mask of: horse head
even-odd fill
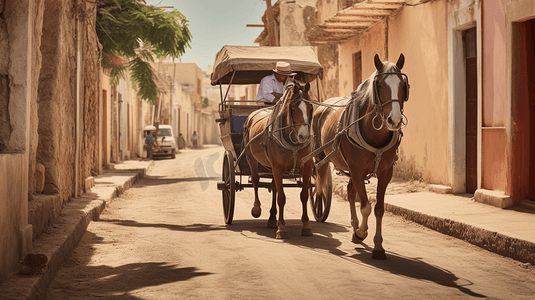
[[[403,123],[403,107],[408,98],[409,85],[407,76],[401,72],[405,59],[401,53],[396,64],[389,62],[382,62],[377,54],[374,56],[374,63],[377,70],[373,80],[373,85],[374,101],[376,110],[383,120],[389,130],[396,131],[402,127]]]
[[[310,87],[310,83],[302,84],[297,82],[292,86],[293,90],[288,107],[287,123],[291,131],[289,135],[292,142],[296,144],[301,144],[307,142],[311,134],[310,125],[312,121],[313,107],[312,103],[309,100],[308,92]]]

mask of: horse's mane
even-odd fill
[[[374,94],[373,81],[379,70],[376,70],[366,79],[359,85],[355,91],[351,92],[351,102],[357,101],[360,109],[366,108],[368,104],[373,104]],[[397,66],[393,63],[387,61],[383,63],[383,68],[381,69],[381,73],[399,72]]]

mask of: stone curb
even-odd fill
[[[429,215],[390,204],[385,202],[385,210],[394,214],[402,217],[407,220],[412,221],[433,230],[468,242],[484,249],[519,261],[525,263],[535,264],[535,243],[510,237],[499,233],[483,229],[457,221]],[[347,199],[346,187],[342,184],[333,183],[333,189],[334,193],[344,199]],[[446,189],[439,189],[442,194]]]
[[[502,234],[479,228],[461,222],[428,215],[400,207],[391,204],[385,203],[385,210],[402,217],[407,220],[414,222],[436,231],[468,242],[489,251],[508,257],[512,258],[521,262],[535,264],[535,244],[527,241],[506,236]]]
[[[101,187],[95,186],[90,193],[85,194],[78,198],[71,201],[65,205],[57,222],[53,225],[34,242],[33,247],[33,253],[40,253],[48,256],[48,263],[43,273],[38,276],[24,276],[12,275],[4,280],[0,285],[0,299],[11,300],[44,299],[46,292],[56,273],[69,258],[80,241],[87,228],[91,221],[97,220],[106,207],[117,197],[146,175],[146,169],[136,169],[134,170],[121,170],[121,172],[130,172],[135,174],[121,184]]]

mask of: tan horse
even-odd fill
[[[251,174],[255,195],[255,199],[251,214],[256,218],[261,215],[261,207],[258,195],[259,178],[258,163],[272,170],[273,184],[274,184],[272,205],[268,222],[268,227],[273,228],[278,227],[276,238],[288,238],[284,217],[284,209],[286,198],[283,188],[283,180],[285,176],[296,177],[302,176],[302,187],[300,195],[303,209],[302,220],[302,235],[312,235],[306,206],[308,198],[309,187],[312,168],[312,160],[302,165],[301,158],[311,152],[312,140],[310,125],[312,118],[313,106],[308,97],[309,84],[294,83],[289,86],[281,100],[273,107],[258,110],[251,114],[245,122],[244,127],[244,143],[246,147],[247,159],[251,170]],[[279,207],[279,216],[278,223],[276,217],[277,211],[275,199]]]
[[[385,251],[382,245],[382,220],[384,212],[384,198],[386,189],[392,177],[394,163],[397,158],[397,150],[401,140],[401,129],[404,123],[403,108],[404,102],[408,100],[408,91],[409,87],[407,75],[400,73],[405,61],[402,53],[396,64],[389,62],[382,62],[376,54],[374,60],[376,71],[367,79],[352,93],[352,97],[343,97],[331,98],[324,102],[324,106],[316,110],[313,117],[313,128],[315,136],[315,148],[320,152],[320,159],[328,158],[318,163],[317,173],[318,177],[325,177],[329,159],[336,168],[350,177],[347,189],[350,206],[351,222],[354,231],[352,241],[356,243],[362,242],[368,236],[368,218],[371,213],[371,207],[366,193],[365,182],[372,176],[376,176],[378,180],[377,191],[377,200],[374,211],[376,219],[376,233],[374,239],[373,259],[386,259]],[[355,205],[357,194],[360,200],[360,208],[363,219],[359,226]],[[318,180],[316,184],[322,184],[322,180]]]

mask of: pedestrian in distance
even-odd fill
[[[184,138],[182,133],[180,133],[178,139],[178,143],[179,149],[186,149],[186,142]]]
[[[158,147],[157,146],[156,141],[156,132],[152,132],[152,134],[147,135],[145,139],[145,147],[147,150],[148,155],[148,159],[153,160],[153,156],[154,148]]]
[[[257,96],[255,101],[262,101],[266,103],[276,103],[282,96],[286,87],[286,81],[289,76],[294,76],[297,74],[292,72],[291,68],[289,63],[280,61],[277,62],[272,74],[266,76],[261,80]]]
[[[195,130],[192,137],[192,140],[193,148],[197,148],[198,147],[199,137],[196,132]]]

